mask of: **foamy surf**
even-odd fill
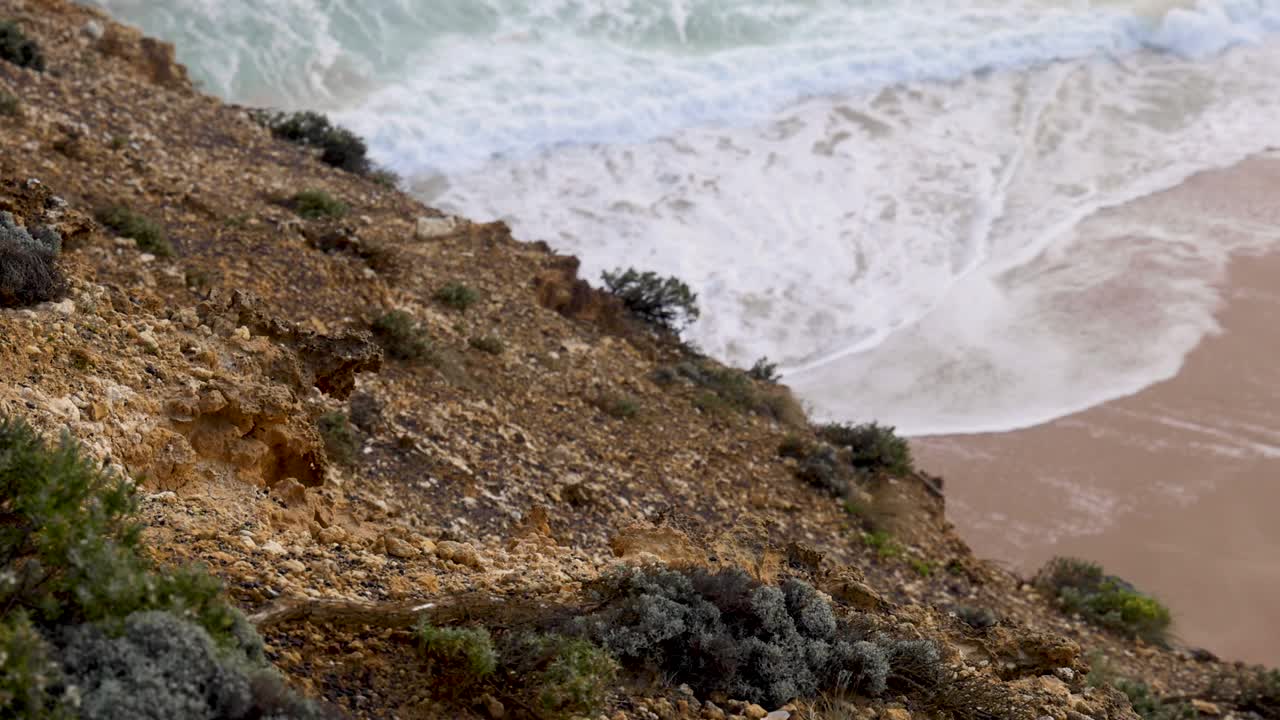
[[[700,292],[705,313],[689,335],[708,352],[742,365],[764,354],[785,364],[788,380],[822,417],[888,421],[908,433],[996,431],[1038,423],[1139,389],[1175,373],[1184,355],[1215,327],[1213,283],[1230,253],[1272,238],[1230,236],[1149,218],[1131,222],[1106,210],[1280,142],[1280,83],[1280,8],[1257,0],[1186,3],[1018,0],[673,2],[404,0],[379,4],[290,0],[259,9],[207,0],[108,1],[102,4],[173,40],[208,88],[239,101],[326,107],[370,139],[377,157],[403,172],[431,203],[471,216],[506,218],[519,236],[581,255],[588,273],[628,264],[682,276]],[[1137,289],[1121,305],[1106,302],[1124,282]]]

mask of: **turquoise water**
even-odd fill
[[[1268,249],[1275,238],[1115,216],[1112,208],[1280,142],[1280,6],[1259,0],[1091,2],[1087,0],[263,0],[102,0],[109,11],[173,42],[205,90],[245,104],[325,109],[369,139],[374,157],[398,170],[425,201],[471,217],[507,219],[520,237],[579,254],[588,273],[628,264],[679,275],[698,289],[705,313],[689,335],[711,353],[745,366],[763,354],[783,363],[787,379],[822,416],[888,420],[909,433],[997,430],[1036,423],[1137,390],[1176,372],[1185,354],[1214,327],[1212,282],[1232,251]],[[1072,312],[1126,282],[1159,314]]]

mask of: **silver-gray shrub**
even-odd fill
[[[702,694],[724,692],[732,697],[775,706],[827,690],[847,690],[870,696],[882,695],[896,679],[911,685],[926,685],[942,671],[936,648],[928,641],[902,641],[883,636],[865,637],[862,631],[837,619],[831,604],[807,583],[791,578],[774,587],[754,581],[741,570],[679,572],[665,569],[618,570],[600,584],[602,608],[581,620],[584,631],[623,662],[673,675]]]
[[[66,281],[55,263],[61,249],[62,240],[56,231],[46,227],[38,227],[31,231],[18,224],[11,213],[0,211],[0,307],[22,307],[60,298],[66,289]]]

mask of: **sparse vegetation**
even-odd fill
[[[850,461],[854,468],[864,472],[886,472],[892,475],[905,476],[914,471],[909,442],[895,434],[894,428],[872,422],[858,425],[844,424],[827,424],[818,429],[820,437],[835,446],[849,449]]]
[[[770,362],[767,357],[760,357],[753,365],[747,373],[753,379],[763,382],[772,383],[776,383],[780,380],[780,376],[777,363]]]
[[[428,673],[439,681],[437,687],[450,689],[459,693],[472,688],[488,679],[497,670],[497,657],[489,632],[483,628],[439,628],[424,622],[415,629],[421,652],[428,665]]]
[[[21,103],[17,97],[4,91],[0,91],[0,116],[11,117],[16,118],[22,115]]]
[[[0,21],[0,58],[11,63],[38,71],[42,71],[46,68],[44,56],[37,43],[27,37],[13,21]]]
[[[120,204],[101,208],[96,213],[97,220],[120,237],[133,239],[141,251],[165,258],[174,254],[173,247],[162,227],[148,218]]]
[[[321,162],[360,175],[369,175],[378,170],[367,156],[367,146],[363,139],[348,129],[333,124],[326,115],[312,111],[289,113],[275,113],[263,111],[256,114],[256,118],[273,132],[276,137],[299,144],[319,149]]]
[[[339,412],[334,412],[321,415],[317,421],[317,426],[325,445],[326,453],[331,460],[343,465],[352,465],[356,461],[361,443],[357,433],[346,414]]]
[[[629,395],[614,393],[605,393],[596,398],[593,404],[604,413],[616,419],[629,419],[634,417],[639,413],[641,406],[637,399]]]
[[[997,624],[999,620],[995,612],[986,607],[970,605],[964,605],[954,608],[955,615],[963,622],[973,628],[983,630]]]
[[[456,310],[464,311],[477,303],[480,299],[479,293],[471,288],[464,284],[455,282],[440,288],[434,295],[435,300],[446,306]]]
[[[61,238],[53,229],[38,227],[31,231],[17,224],[12,214],[0,211],[0,307],[22,307],[60,298],[66,291],[66,280],[57,266],[56,261],[61,249]]]
[[[494,334],[488,334],[481,336],[474,336],[469,339],[469,345],[473,348],[494,356],[501,355],[505,350],[505,344],[501,337]]]
[[[804,415],[784,388],[758,388],[745,371],[721,367],[708,360],[690,360],[658,369],[653,375],[654,381],[663,384],[685,382],[706,391],[696,396],[694,402],[699,409],[712,414],[722,414],[731,411],[750,412],[787,423],[794,423],[797,415]]]
[[[868,547],[874,550],[880,559],[889,559],[901,556],[903,552],[902,548],[888,532],[880,530],[861,533],[862,541]]]
[[[427,335],[407,312],[397,310],[384,314],[375,320],[372,327],[375,336],[388,354],[394,358],[401,360],[419,360],[427,358],[431,355],[432,347]]]
[[[315,220],[340,218],[346,215],[348,211],[348,206],[322,190],[311,189],[298,192],[290,201],[290,207],[300,216],[307,219]]]
[[[619,298],[630,312],[645,322],[676,333],[700,316],[696,295],[687,284],[674,277],[662,277],[651,271],[640,272],[632,268],[624,271],[605,272],[602,276],[607,291]]]
[[[1167,608],[1157,600],[1136,590],[1132,585],[1117,577],[1105,574],[1098,564],[1074,558],[1058,557],[1050,561],[1034,578],[1035,585],[1055,600],[1064,611],[1079,614],[1095,624],[1156,644],[1165,644],[1167,631],[1171,623],[1171,616]]]
[[[876,697],[902,680],[913,686],[932,686],[939,682],[942,664],[932,642],[895,640],[882,635],[870,636],[836,617],[830,604],[809,585],[790,578],[777,587],[758,583],[739,570],[678,572],[664,569],[618,571],[604,579],[598,589],[605,606],[581,621],[587,632],[624,663],[646,667],[688,684],[702,694],[722,692],[734,697],[775,706],[796,698],[814,697],[819,691],[840,688]]]
[[[550,716],[591,715],[600,707],[617,674],[618,664],[608,653],[584,639],[555,634],[516,634],[502,650],[502,670],[510,677],[526,686],[540,711]]]

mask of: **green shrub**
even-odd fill
[[[343,465],[352,465],[357,458],[361,443],[357,433],[345,413],[334,412],[321,415],[317,421],[317,426],[325,445],[326,453],[331,460]]]
[[[618,664],[606,651],[583,639],[557,634],[537,634],[521,633],[506,642],[500,655],[504,673],[524,686],[533,697],[541,714],[549,716],[593,716],[597,714],[617,674]]]
[[[40,719],[53,718],[69,718],[73,715],[51,692],[63,683],[62,668],[53,656],[54,650],[33,625],[25,613],[20,611],[0,621],[0,715],[6,717]]]
[[[678,331],[699,317],[700,311],[696,304],[697,296],[685,283],[674,277],[661,277],[652,271],[640,272],[634,269],[622,271],[606,272],[601,275],[607,291],[620,299],[629,311],[646,322],[671,331]]]
[[[1065,557],[1055,557],[1033,579],[1036,585],[1055,599],[1066,612],[1079,614],[1095,624],[1157,644],[1165,644],[1171,617],[1169,610],[1157,600],[1136,590],[1132,585],[1117,577],[1105,574],[1099,565],[1080,559]]]
[[[474,336],[469,339],[469,345],[473,348],[491,355],[501,355],[505,350],[505,344],[499,336],[492,334],[481,336]]]
[[[652,375],[656,383],[665,384],[681,381],[706,390],[695,398],[695,405],[702,410],[715,413],[728,411],[749,412],[778,420],[784,419],[788,413],[784,398],[776,394],[758,390],[746,372],[731,368],[720,367],[708,360],[687,360],[671,366],[660,368]]]
[[[881,530],[866,532],[861,535],[864,544],[875,551],[878,557],[882,559],[888,559],[900,556],[903,552],[902,548],[888,532]]]
[[[17,97],[6,92],[0,91],[0,116],[13,117],[19,117],[22,115],[21,104]]]
[[[611,417],[618,419],[629,419],[634,417],[640,412],[640,402],[632,396],[613,393],[605,393],[597,397],[594,403],[595,407]]]
[[[238,695],[244,685],[235,673],[257,675],[266,665],[262,642],[244,616],[226,603],[219,582],[200,570],[155,568],[142,552],[132,484],[111,474],[86,457],[67,436],[56,446],[48,446],[25,422],[0,419],[0,606],[6,609],[0,624],[0,717],[67,717],[59,687],[76,686],[82,700],[77,715],[84,718],[130,717],[163,718],[209,715],[168,711],[190,707],[194,702],[175,678],[183,677],[217,697]],[[196,643],[218,658],[219,668],[196,664],[191,656],[166,654],[158,649],[167,643]],[[304,714],[280,714],[278,702],[290,694],[283,690],[263,699],[250,692],[247,713],[269,698],[279,717],[310,717]],[[226,714],[221,717],[257,717],[261,715]],[[125,648],[130,642],[147,651]],[[140,712],[143,700],[153,709]]]
[[[747,374],[753,379],[764,382],[771,383],[776,383],[780,380],[780,376],[777,363],[770,362],[767,357],[760,357],[753,365]]]
[[[45,67],[45,59],[38,45],[26,36],[16,24],[11,21],[1,21],[0,26],[0,58],[16,65],[30,68],[37,71],[43,71]]]
[[[1135,712],[1144,720],[1195,720],[1200,715],[1191,704],[1183,701],[1165,701],[1156,696],[1146,684],[1140,681],[1117,678],[1112,684],[1128,698]]]
[[[876,472],[883,471],[893,475],[909,475],[914,469],[908,442],[895,434],[894,428],[872,422],[858,425],[842,424],[830,424],[819,427],[818,434],[826,441],[838,447],[848,448],[851,453],[851,464],[860,471]]]
[[[277,138],[319,149],[321,162],[356,174],[368,175],[377,170],[367,156],[367,145],[359,136],[349,130],[333,124],[326,115],[312,111],[290,113],[258,113],[258,119],[266,125]]]
[[[60,298],[66,291],[66,281],[56,263],[61,247],[61,238],[54,230],[40,226],[31,231],[17,224],[12,214],[0,211],[0,307],[22,307]]]
[[[777,587],[755,582],[740,570],[679,572],[665,569],[621,570],[606,577],[597,589],[603,608],[581,620],[584,630],[624,663],[644,666],[692,686],[703,695],[718,692],[774,707],[796,698],[812,697],[822,690],[844,689],[872,696],[880,695],[899,680],[928,687],[940,681],[941,663],[936,647],[925,641],[901,641],[882,636],[868,638],[847,623],[838,621],[830,604],[809,585],[790,578]]]
[[[435,293],[434,298],[439,302],[453,309],[464,311],[478,302],[480,298],[479,293],[464,284],[455,282],[444,286]]]
[[[372,327],[375,336],[388,354],[397,359],[404,360],[419,360],[429,357],[432,351],[431,343],[424,332],[407,312],[397,310],[384,314],[375,320]]]
[[[305,190],[296,194],[290,201],[291,208],[301,217],[313,220],[344,217],[348,211],[348,206],[322,190]]]
[[[483,628],[443,628],[434,626],[424,621],[417,626],[415,633],[419,642],[420,652],[427,664],[427,671],[436,681],[435,689],[441,694],[448,696],[459,696],[473,689],[493,676],[497,668],[498,660],[489,632]]]
[[[1267,718],[1280,718],[1280,669],[1267,669],[1256,667],[1246,671],[1240,683],[1241,688],[1235,703],[1238,709],[1250,711]]]
[[[97,211],[96,217],[99,222],[119,236],[135,240],[139,249],[145,252],[164,257],[173,255],[173,248],[162,227],[148,218],[120,205],[103,207]]]

